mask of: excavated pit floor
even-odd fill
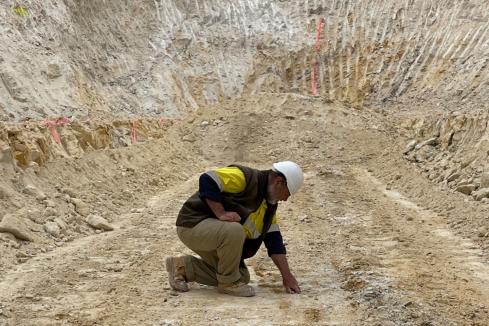
[[[48,243],[22,244],[18,249],[2,247],[20,253],[31,250],[29,259],[3,258],[0,282],[0,325],[344,325],[486,325],[489,318],[489,266],[485,240],[471,236],[471,219],[484,219],[488,210],[483,203],[471,201],[426,179],[414,165],[403,159],[402,149],[407,141],[395,130],[396,117],[380,112],[354,109],[304,96],[262,93],[246,100],[225,101],[219,108],[204,109],[172,124],[160,137],[123,148],[98,150],[78,159],[69,158],[47,163],[37,175],[36,185],[57,200],[55,187],[72,187],[72,196],[83,198],[89,207],[107,218],[116,228],[112,231],[75,233],[66,241],[45,237]],[[264,250],[248,262],[257,295],[252,298],[235,298],[219,294],[212,288],[194,284],[189,293],[175,293],[168,286],[163,262],[165,256],[189,251],[177,239],[174,223],[181,204],[197,187],[199,174],[209,168],[236,162],[264,168],[277,159],[292,159],[301,164],[306,174],[305,186],[297,196],[280,205],[279,214],[291,267],[304,291],[299,295],[284,294],[280,276]],[[118,202],[116,212],[98,202],[96,197],[123,193],[132,188],[132,196]],[[78,175],[63,180],[44,177],[60,174],[67,169],[77,171]],[[457,206],[456,212],[439,202]],[[160,183],[153,183],[155,176],[161,176]],[[26,201],[24,205],[37,205],[35,201]],[[132,174],[121,168],[131,166]]]

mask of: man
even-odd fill
[[[297,281],[289,269],[286,257],[286,251],[277,222],[276,212],[279,201],[286,201],[290,195],[296,193],[303,183],[304,178],[302,170],[296,163],[289,161],[274,163],[272,170],[258,170],[243,166],[235,165],[206,172],[199,178],[199,190],[186,201],[180,211],[176,223],[178,236],[183,243],[202,258],[198,258],[190,255],[181,257],[166,257],[166,264],[170,285],[175,290],[184,292],[189,290],[187,282],[194,281],[204,285],[216,286],[219,292],[236,296],[255,296],[254,288],[248,285],[250,278],[244,259],[254,256],[263,241],[269,255],[281,273],[284,287],[288,293],[300,293],[300,288]]]

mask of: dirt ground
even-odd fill
[[[147,140],[125,148],[96,150],[81,158],[68,158],[49,162],[37,172],[36,184],[55,202],[63,200],[56,189],[71,188],[71,197],[83,198],[91,210],[107,218],[115,230],[102,233],[89,228],[37,243],[3,239],[2,253],[15,252],[15,256],[3,256],[0,284],[0,325],[310,325],[487,325],[489,318],[489,269],[486,238],[474,236],[473,224],[487,216],[486,205],[431,181],[421,174],[417,166],[403,158],[402,152],[407,140],[398,129],[398,118],[381,111],[358,110],[304,96],[261,93],[250,99],[225,101],[219,109],[204,109],[166,127],[160,138]],[[182,203],[196,188],[199,174],[210,168],[236,162],[267,169],[271,162],[283,159],[296,160],[306,173],[305,185],[297,195],[279,206],[280,221],[287,247],[289,261],[303,291],[299,296],[284,293],[279,272],[263,250],[248,262],[257,296],[252,298],[236,298],[216,293],[215,289],[193,284],[189,293],[175,293],[170,289],[163,263],[165,256],[189,251],[177,240],[174,220]],[[20,204],[33,207],[39,204],[34,199]],[[70,230],[78,224],[76,219],[68,222]]]
[[[32,325],[489,325],[489,64],[489,8],[486,0],[454,1],[337,0],[293,1],[253,0],[103,0],[5,0],[0,3],[0,325]],[[287,245],[289,263],[304,292],[292,296],[283,291],[280,274],[264,251],[247,261],[257,295],[252,298],[236,298],[219,294],[212,288],[193,284],[189,293],[175,293],[168,285],[163,257],[189,252],[176,237],[175,220],[182,203],[197,189],[200,174],[215,167],[236,163],[266,169],[279,160],[293,160],[301,165],[307,178],[301,192],[279,206],[280,225]]]

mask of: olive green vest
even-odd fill
[[[262,202],[266,197],[267,192],[268,176],[271,170],[258,170],[238,165],[231,165],[239,168],[244,174],[246,182],[246,187],[242,192],[235,194],[223,192],[223,205],[225,210],[237,212],[241,218],[241,225],[245,221],[249,214],[257,210]],[[187,227],[191,228],[206,218],[217,218],[204,200],[200,198],[198,190],[185,202],[178,215],[176,223],[177,226]]]

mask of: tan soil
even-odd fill
[[[34,179],[40,188],[48,190],[56,186],[73,187],[73,195],[84,199],[93,211],[97,211],[111,221],[116,230],[97,234],[88,228],[84,236],[73,231],[72,238],[45,238],[53,244],[22,244],[16,253],[32,253],[32,257],[15,264],[15,257],[2,256],[2,278],[0,283],[1,323],[8,325],[96,324],[111,325],[183,325],[206,324],[212,325],[285,324],[289,325],[328,324],[353,325],[442,325],[453,324],[484,325],[488,319],[489,268],[486,250],[487,238],[471,237],[471,222],[486,218],[487,209],[480,202],[464,201],[465,196],[439,187],[422,176],[413,165],[401,157],[406,140],[398,134],[381,111],[362,111],[291,94],[262,94],[246,100],[226,101],[217,110],[210,108],[175,122],[158,138],[120,149],[96,150],[78,160],[68,158],[47,163]],[[177,239],[174,225],[176,215],[182,203],[196,188],[199,174],[212,167],[234,162],[265,168],[273,161],[288,158],[302,164],[307,180],[299,194],[280,206],[279,212],[291,266],[304,291],[299,295],[284,294],[280,276],[264,250],[248,262],[257,294],[254,298],[234,298],[219,294],[212,288],[193,285],[190,292],[182,294],[172,292],[167,283],[163,262],[164,256],[188,251]],[[111,207],[97,198],[115,198]],[[45,193],[56,201],[56,189]],[[181,140],[189,133],[196,137],[190,141]],[[128,188],[132,195],[123,197]],[[135,172],[125,173],[130,166]],[[458,209],[449,209],[447,202]]]
[[[489,136],[488,131],[489,21],[487,1],[366,0],[350,1],[191,0],[117,1],[6,0],[0,3],[0,229],[0,319],[0,325],[471,325],[489,325]],[[248,261],[257,297],[236,298],[218,294],[214,289],[193,284],[190,293],[173,293],[167,283],[163,257],[189,251],[177,240],[174,223],[182,202],[196,189],[199,175],[210,168],[235,163],[268,169],[273,161],[287,159],[300,163],[306,174],[305,184],[297,196],[279,206],[280,223],[287,245],[289,262],[304,292],[298,296],[284,293],[278,272],[264,250]],[[115,230],[102,231],[87,224],[92,219],[103,219]],[[315,72],[317,96],[311,96]]]

